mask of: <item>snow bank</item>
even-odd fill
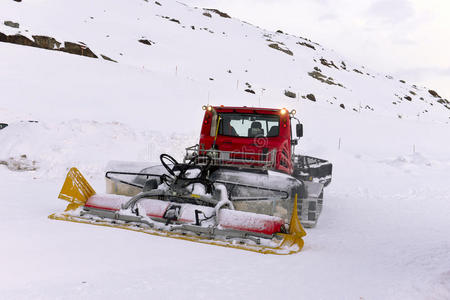
[[[125,125],[118,122],[102,123],[95,121],[73,120],[59,123],[37,122],[20,122],[12,123],[0,132],[0,161],[4,161],[10,169],[37,170],[35,176],[48,178],[63,177],[70,167],[75,166],[81,169],[88,175],[100,176],[103,172],[108,161],[113,160],[143,161],[152,162],[159,161],[160,153],[170,153],[179,159],[183,157],[185,145],[189,145],[196,142],[197,137],[174,133],[169,135],[156,131],[136,131]]]

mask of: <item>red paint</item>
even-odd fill
[[[219,150],[235,152],[245,152],[253,154],[244,158],[256,160],[260,158],[264,148],[268,149],[269,153],[273,149],[277,150],[276,164],[275,169],[288,174],[292,174],[293,168],[291,157],[291,127],[290,116],[288,112],[282,114],[280,109],[242,107],[229,107],[215,106],[212,111],[206,110],[202,124],[200,139],[198,144],[206,150],[214,147]],[[215,140],[215,132],[211,133],[211,126],[217,126],[212,122],[214,114],[222,115],[227,113],[269,115],[280,116],[279,131],[279,135],[275,137],[266,137],[258,143],[253,137],[241,137],[227,136],[218,134]],[[256,163],[246,162],[245,165],[256,165]]]
[[[281,218],[260,214],[225,209],[220,212],[219,223],[223,228],[267,234],[269,235],[281,232],[284,222]],[[146,211],[149,217],[164,219],[164,215],[168,207],[172,204],[181,205],[181,215],[177,222],[189,224],[195,224],[195,216],[193,213],[197,208],[207,215],[212,215],[214,212],[214,208],[184,203],[184,204],[173,203],[160,200],[151,199],[147,199],[142,204]],[[120,210],[122,204],[126,203],[129,198],[127,197],[112,195],[94,195],[87,200],[85,207],[90,208],[100,209],[108,211],[116,212]]]

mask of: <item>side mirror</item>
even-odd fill
[[[296,134],[298,138],[304,137],[303,136],[303,124],[299,123],[296,126]]]

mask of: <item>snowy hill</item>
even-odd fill
[[[143,80],[142,84],[153,80],[152,75],[159,73],[175,77],[183,84],[198,86],[202,91],[196,91],[196,95],[172,93],[172,86],[153,86],[143,95],[134,89],[126,94],[109,93],[109,102],[150,100],[153,95],[163,96],[172,105],[184,101],[198,105],[209,101],[223,104],[245,102],[257,105],[273,106],[282,99],[292,106],[307,101],[315,101],[319,104],[360,113],[381,114],[402,118],[419,119],[448,122],[450,115],[450,103],[436,92],[372,70],[367,67],[355,65],[349,60],[310,40],[279,32],[271,32],[230,17],[225,13],[214,10],[190,7],[175,1],[155,1],[133,0],[124,5],[122,1],[47,1],[36,3],[29,1],[3,1],[0,13],[0,41],[23,44],[105,59],[112,59],[128,70],[149,72],[139,78],[127,78],[131,74],[126,74],[121,80],[128,81]],[[106,90],[99,94],[100,86],[84,87],[69,98],[80,102],[85,96],[101,102]],[[33,88],[33,96],[38,99],[45,95],[44,90],[49,88],[47,79],[42,81],[37,90]],[[11,93],[11,97],[23,99],[24,94]],[[16,66],[8,59],[10,68]],[[256,93],[246,95],[245,90]],[[39,78],[39,73],[29,75]],[[80,69],[80,74],[88,71]],[[8,83],[8,78],[1,78]],[[285,93],[293,98],[286,98]]]
[[[0,4],[0,122],[10,124],[0,131],[0,185],[2,246],[0,250],[0,299],[77,299],[130,298],[227,299],[234,297],[253,299],[450,299],[449,235],[450,185],[449,102],[431,88],[417,86],[369,69],[370,57],[365,68],[308,39],[262,29],[213,10],[190,7],[175,1],[114,0],[78,1],[7,1]],[[303,252],[287,257],[266,256],[103,228],[48,220],[47,215],[64,209],[65,203],[56,199],[67,169],[76,165],[99,193],[104,191],[103,171],[108,160],[156,161],[160,153],[169,153],[181,158],[184,148],[197,142],[202,115],[201,105],[205,103],[289,108],[296,110],[305,127],[305,135],[296,151],[328,159],[334,164],[333,182],[325,191],[324,210],[316,228],[308,230]]]

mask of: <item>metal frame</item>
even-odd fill
[[[111,180],[114,181],[133,186],[139,188],[143,188],[144,186],[127,181],[115,178],[110,176],[111,174],[122,175],[127,175],[142,176],[146,176],[148,180],[149,177],[159,177],[162,175],[160,174],[141,173],[139,172],[129,172],[111,171],[107,171],[105,175],[106,178]]]
[[[201,237],[208,239],[213,239],[221,236],[225,240],[241,239],[242,240],[250,240],[259,246],[261,243],[261,239],[271,240],[272,238],[281,239],[281,236],[276,234],[270,235],[262,233],[223,228],[223,229],[216,226],[205,227],[192,224],[177,224],[176,220],[174,224],[165,225],[166,228],[155,228],[156,223],[149,222],[147,218],[139,215],[134,216],[132,215],[123,215],[117,212],[108,211],[101,209],[83,207],[83,211],[80,212],[80,217],[90,219],[89,216],[95,216],[112,220],[113,225],[115,220],[118,221],[122,221],[131,225],[140,226],[140,224],[144,224],[153,229],[160,230],[167,230],[171,232],[178,232],[185,234],[189,232]],[[149,219],[159,223],[164,220],[158,218],[150,217]]]
[[[184,163],[188,163],[191,159],[195,158],[198,165],[205,165],[209,163],[213,166],[240,167],[238,166],[256,168],[264,170],[276,170],[276,165],[277,151],[274,149],[266,153],[258,153],[235,151],[225,151],[213,149],[203,149],[198,144],[193,146],[186,148],[186,154],[183,161]],[[252,159],[256,156],[260,157],[260,159]]]
[[[326,186],[331,182],[332,176],[332,164],[325,160],[309,156],[298,155],[294,155],[293,157],[294,171],[293,176],[299,179],[308,181],[312,181],[312,179],[315,179],[322,183]]]

